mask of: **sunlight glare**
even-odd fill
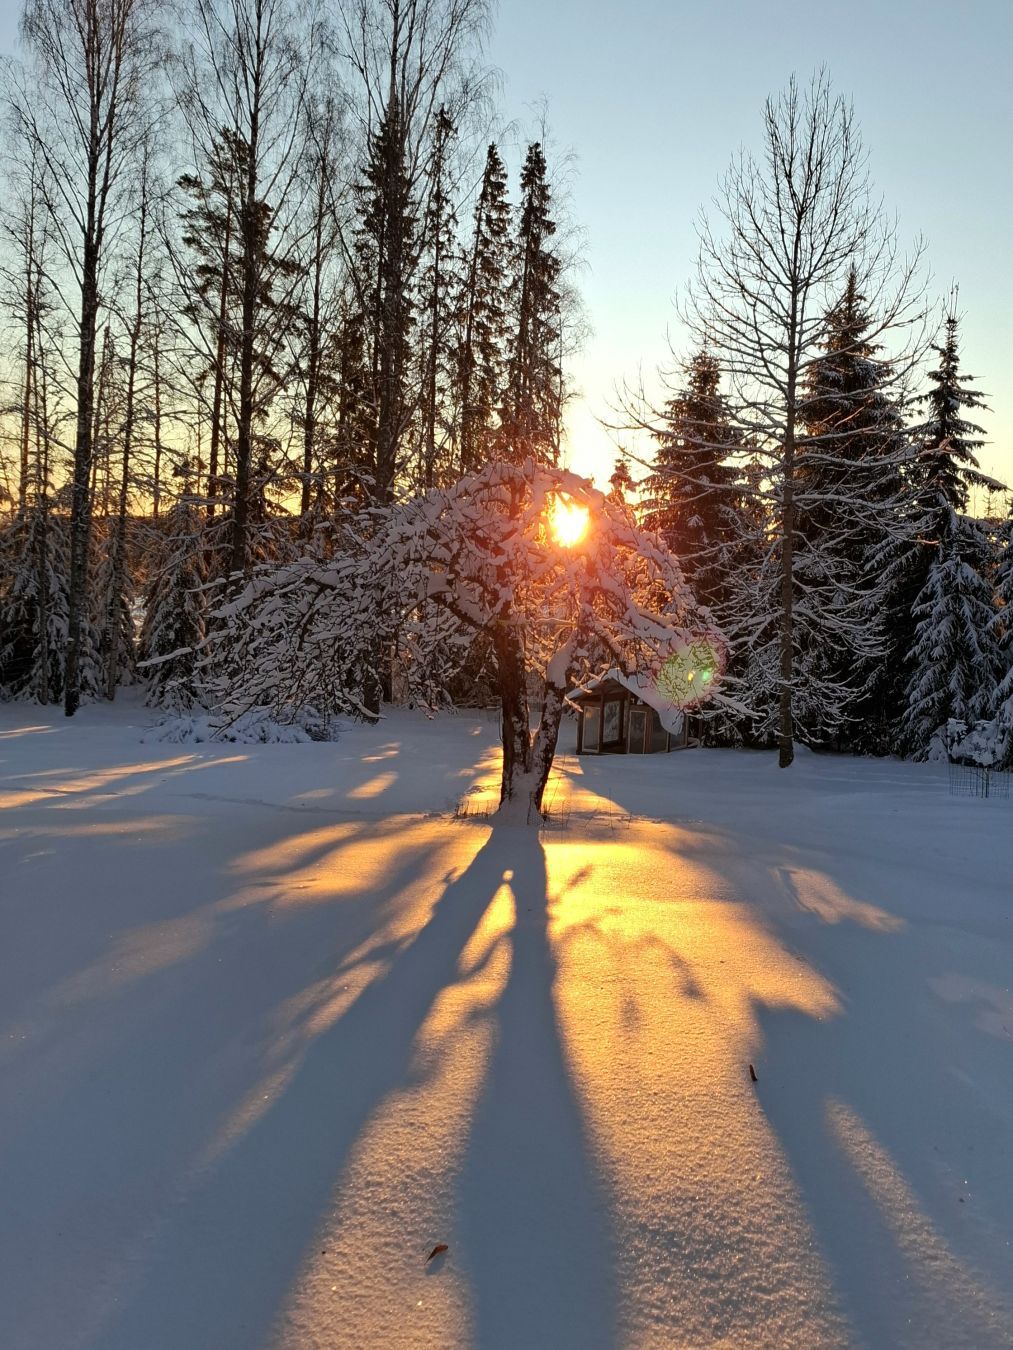
[[[557,542],[564,547],[571,547],[579,543],[587,531],[589,522],[589,512],[587,507],[557,496],[552,501],[551,528]]]

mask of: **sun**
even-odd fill
[[[553,499],[551,511],[551,524],[552,532],[557,542],[564,547],[571,547],[577,544],[586,533],[589,522],[589,512],[587,507],[558,496]]]

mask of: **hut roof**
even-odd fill
[[[625,692],[656,710],[663,727],[674,735],[681,733],[684,717],[683,711],[665,704],[658,696],[656,688],[651,680],[644,674],[627,674],[616,668],[611,668],[603,675],[576,687],[567,694],[567,700],[579,707],[587,701]]]

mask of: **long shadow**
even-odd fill
[[[938,955],[921,947],[905,952],[910,936],[851,927],[835,931],[833,945],[820,941],[818,965],[846,994],[841,1014],[823,1023],[774,1009],[758,1008],[765,1044],[757,1096],[794,1172],[848,1318],[868,1345],[972,1347],[1013,1346],[1013,1305],[1009,1249],[1013,1236],[1013,1181],[1008,1164],[1010,1123],[1013,1119],[1013,1050],[943,1007],[931,988]],[[940,949],[938,956],[951,967],[957,963]]]
[[[485,1350],[551,1347],[555,1350],[588,1350],[615,1345],[614,1252],[606,1198],[599,1187],[560,1034],[553,992],[557,964],[549,939],[546,865],[542,845],[534,830],[501,829],[501,857],[508,857],[516,912],[509,978],[494,1013],[495,1047],[473,1123],[460,1185],[460,1225],[474,1300],[478,1346]]]
[[[771,812],[768,833],[708,825],[697,839],[690,828],[680,833],[680,855],[713,874],[716,891],[749,906],[759,926],[833,985],[842,1004],[838,1013],[822,1020],[755,1002],[763,1035],[756,1095],[791,1168],[834,1287],[859,1345],[873,1346],[1013,1347],[1013,1267],[1013,1170],[1007,1165],[1013,1108],[1013,1022],[1001,1025],[1012,945],[1005,877],[986,875],[969,834],[965,848],[942,849],[931,818],[919,821],[917,800],[896,818],[858,816],[850,834],[835,804],[814,799],[803,822]],[[624,787],[621,765],[601,786],[622,802]],[[941,900],[953,878],[961,898],[960,918]],[[812,881],[829,883],[829,904],[805,894]],[[674,765],[687,792],[693,787],[689,760]]]
[[[458,979],[457,963],[478,921],[504,879],[504,848],[495,834],[485,842],[463,874],[447,885],[426,925],[395,955],[387,971],[368,986],[337,1022],[316,1037],[281,1095],[235,1144],[197,1190],[182,1196],[154,1241],[113,1319],[88,1344],[108,1350],[174,1350],[205,1345],[220,1350],[249,1350],[266,1344],[356,1139],[379,1103],[411,1077],[414,1038],[437,994]]]
[[[132,979],[116,987],[103,974],[110,960],[95,965],[96,978],[78,993],[79,975],[71,979],[68,1002],[44,997],[26,1007],[27,1035],[0,1044],[0,1068],[5,1086],[0,1114],[0,1171],[6,1204],[1,1226],[0,1346],[102,1344],[96,1329],[113,1300],[130,1305],[136,1283],[161,1281],[159,1233],[184,1235],[191,1213],[195,1161],[213,1150],[226,1122],[232,1121],[277,1069],[296,1062],[314,1033],[307,1024],[319,1003],[328,1001],[349,977],[353,948],[388,923],[402,908],[404,891],[431,867],[432,847],[397,851],[393,840],[388,874],[366,895],[281,908],[268,903],[251,903],[216,915],[208,940],[161,966],[141,962]],[[176,841],[146,851],[152,877],[141,896],[132,896],[134,934],[161,931],[163,913],[184,924],[219,909],[234,880],[229,871],[199,873],[183,913],[172,863]],[[37,925],[49,931],[71,930],[70,951],[92,953],[122,921],[127,898],[111,883],[81,917],[76,893],[48,897]],[[59,1303],[48,1304],[50,1289],[76,1288],[76,1326],[57,1336]],[[382,939],[369,953],[379,965],[395,959],[412,937]],[[164,1331],[147,1331],[135,1344],[178,1344],[170,1313]],[[31,967],[39,940],[15,942]],[[272,1171],[299,1166],[282,1151]],[[77,855],[84,872],[94,861],[93,851]],[[289,1019],[289,1005],[309,1002],[308,1009]],[[269,1202],[284,1212],[283,1185]],[[206,840],[201,834],[189,845],[204,855]],[[232,1316],[244,1302],[237,1285]],[[263,1183],[252,1177],[247,1184],[255,1195]],[[211,1268],[226,1255],[210,1255]]]

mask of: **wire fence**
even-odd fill
[[[995,799],[1008,800],[1010,793],[1010,772],[1003,770],[997,770],[988,766],[950,762],[949,767],[949,795],[985,799]]]

